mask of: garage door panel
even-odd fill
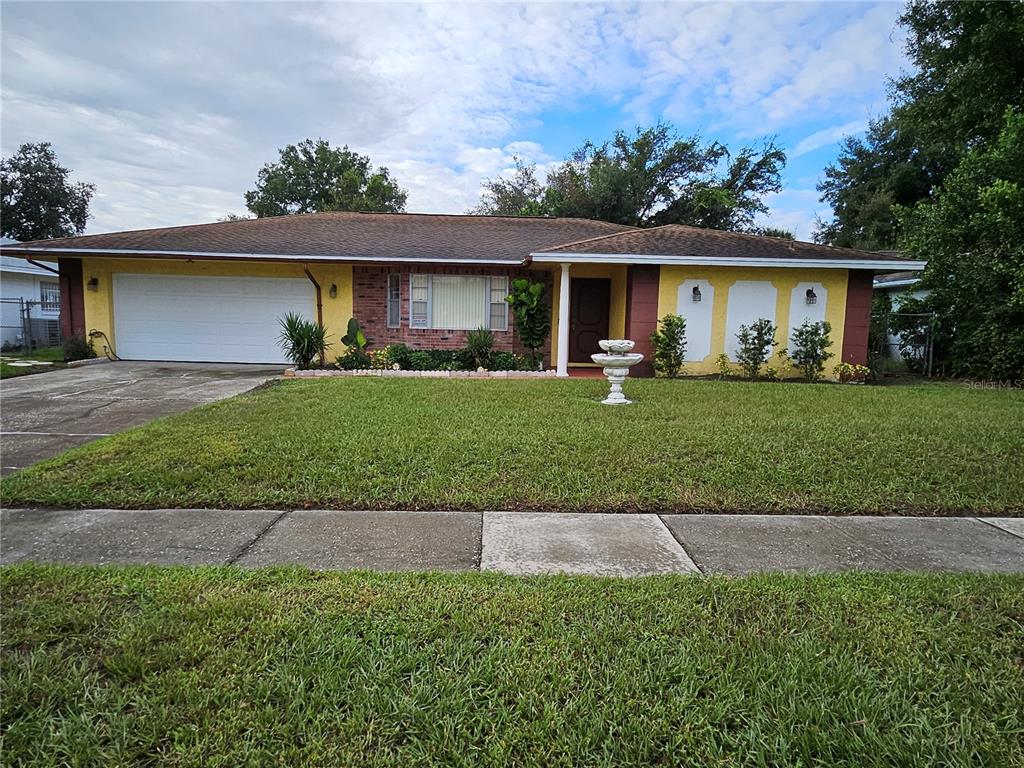
[[[279,320],[286,313],[295,312],[311,320],[314,306],[313,288],[307,280],[287,278],[257,278],[116,274],[114,278],[115,351],[124,359],[227,362],[279,363],[286,361],[277,342],[280,332]]]

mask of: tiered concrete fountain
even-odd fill
[[[638,353],[630,353],[636,342],[629,340],[601,340],[598,345],[606,352],[591,355],[592,360],[603,367],[603,371],[610,383],[610,392],[607,398],[601,402],[608,405],[627,404],[631,402],[622,394],[622,383],[627,376],[629,368],[643,360],[643,355]]]

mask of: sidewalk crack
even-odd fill
[[[234,565],[244,556],[250,552],[254,546],[280,522],[290,512],[286,510],[281,512],[273,519],[261,530],[257,534],[252,540],[245,544],[232,556],[227,560],[226,565]]]

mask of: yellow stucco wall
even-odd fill
[[[135,259],[83,258],[83,281],[86,285],[94,276],[98,281],[97,290],[93,291],[85,287],[84,298],[86,329],[104,331],[116,350],[117,342],[114,332],[114,318],[113,275],[117,273],[146,274],[296,278],[307,279],[301,263],[269,263],[203,260]],[[322,288],[323,321],[334,349],[340,346],[339,338],[346,332],[348,320],[353,316],[352,265],[311,263],[308,268]],[[329,290],[332,283],[337,286],[337,296],[331,299]],[[313,298],[310,309],[310,317],[315,317],[316,307]]]
[[[831,337],[833,343],[829,350],[834,356],[826,366],[826,376],[830,373],[833,365],[839,361],[842,348],[848,275],[847,269],[819,269],[662,266],[660,274],[658,318],[668,314],[686,315],[685,311],[677,311],[677,298],[679,286],[686,280],[707,280],[714,287],[714,302],[712,312],[711,351],[701,362],[686,362],[683,372],[693,374],[718,373],[717,357],[725,351],[728,299],[729,289],[737,280],[770,281],[777,291],[776,311],[773,320],[778,330],[776,340],[781,348],[786,346],[789,333],[789,316],[792,291],[800,282],[818,282],[827,290],[826,319],[832,326]],[[776,354],[767,363],[777,368],[781,376],[795,376],[799,373],[784,365]]]
[[[611,297],[609,316],[609,333],[612,338],[623,338],[625,333],[627,281],[627,266],[620,264],[572,264],[570,271],[570,278],[609,278],[611,282]],[[552,366],[556,360],[561,274],[560,265],[554,263],[553,268],[552,299],[551,353]],[[580,364],[570,362],[571,366]]]

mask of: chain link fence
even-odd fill
[[[911,313],[891,312],[872,316],[869,343],[869,366],[876,376],[885,376],[913,374],[930,377],[934,374],[934,315],[930,313]]]
[[[63,343],[59,319],[39,316],[42,302],[20,298],[0,298],[0,331],[2,331],[2,345],[5,350],[19,350],[28,351],[44,347],[58,346]]]

